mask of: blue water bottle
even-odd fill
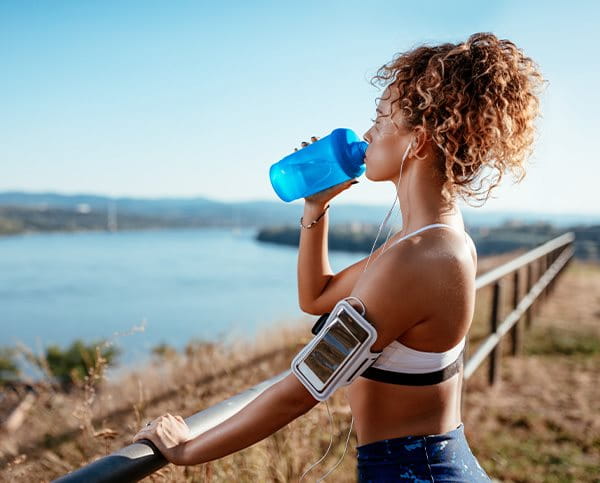
[[[362,175],[365,171],[364,158],[368,144],[360,139],[352,130],[344,128],[337,128],[325,137],[283,158],[278,162],[271,165],[269,173],[271,183],[276,193],[282,200],[287,202],[306,197],[352,178]]]

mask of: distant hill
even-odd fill
[[[123,229],[129,227],[124,218],[126,215],[148,217],[149,224],[157,227],[180,226],[219,226],[264,227],[286,224],[296,227],[303,212],[303,202],[286,203],[281,201],[251,201],[226,203],[201,197],[187,198],[160,198],[152,199],[121,197],[115,198],[86,194],[68,195],[53,193],[0,192],[0,208],[25,208],[50,213],[55,209],[59,209],[96,216],[99,220],[103,217],[116,216],[118,224]],[[467,228],[500,226],[506,223],[526,224],[539,223],[550,223],[557,227],[600,224],[600,211],[597,216],[573,214],[543,214],[524,212],[494,212],[464,206],[463,214]],[[338,204],[334,202],[329,217],[331,226],[355,222],[380,225],[392,205],[373,206],[369,205]],[[400,222],[397,203],[394,212],[390,217],[387,226],[397,226]]]
[[[123,213],[118,218],[118,222],[111,222],[107,219],[107,215],[98,211],[87,211],[87,209],[74,210],[69,208],[39,208],[27,206],[0,206],[0,235],[17,234],[27,232],[43,232],[98,231],[124,229],[143,229],[175,227],[190,227],[180,220],[147,215],[147,216],[129,213]]]
[[[575,246],[575,257],[579,259],[594,260],[600,261],[600,225],[590,226],[577,226],[566,229],[556,227],[547,223],[540,222],[533,224],[522,224],[508,223],[495,227],[473,227],[468,231],[475,243],[479,257],[500,254],[520,250],[528,251],[568,231],[573,231],[576,237]],[[377,226],[354,223],[348,225],[338,225],[330,227],[328,235],[328,249],[355,252],[370,253],[377,236]],[[299,227],[280,226],[261,229],[256,236],[259,241],[294,246],[298,247],[300,235]],[[384,243],[387,237],[387,231],[381,232],[378,237],[373,249],[376,249]],[[393,230],[392,235],[397,231]]]
[[[255,201],[226,203],[203,198],[168,198],[146,199],[122,197],[118,198],[84,194],[68,195],[52,193],[1,192],[0,197],[0,235],[29,232],[99,230],[128,230],[166,228],[230,227],[255,227],[258,241],[298,246],[300,236],[298,221],[303,212],[303,202],[289,203],[270,201]],[[491,255],[519,249],[530,249],[566,231],[574,231],[576,235],[576,258],[600,259],[600,216],[497,212],[491,212],[465,207],[463,211],[466,228],[475,241],[480,255]],[[370,252],[379,227],[389,210],[390,206],[375,206],[335,204],[329,212],[330,228],[328,241],[330,250]],[[401,227],[397,210],[382,229],[375,248],[384,242],[390,228],[394,234]]]

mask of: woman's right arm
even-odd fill
[[[363,260],[334,275],[329,264],[328,253],[328,210],[318,222],[308,229],[301,227],[297,270],[299,305],[304,312],[316,315],[320,315],[331,310],[339,300],[349,295],[356,282],[364,264]],[[331,199],[358,181],[351,179],[304,198],[305,202],[303,217],[303,224],[307,225],[320,216],[329,203]],[[320,138],[312,137],[313,143]]]
[[[303,311],[311,314],[315,313],[315,303],[333,276],[328,257],[328,210],[318,222],[309,229],[300,227],[300,235],[297,270],[299,305]],[[305,201],[303,217],[303,224],[307,225],[318,217],[326,207],[328,203]]]
[[[338,301],[350,295],[369,258],[364,258],[335,274],[331,270],[328,257],[328,239],[329,209],[324,216],[314,225],[309,229],[301,228],[299,246],[298,264],[297,268],[299,305],[304,312],[314,315],[320,315],[331,311]],[[303,219],[303,224],[307,225],[321,214],[328,204],[331,198],[351,186],[352,180],[349,180],[310,197],[305,199]],[[371,263],[377,258],[380,247],[371,256]]]

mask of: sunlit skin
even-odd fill
[[[329,310],[342,298],[354,295],[364,301],[367,311],[365,316],[377,328],[378,338],[371,350],[381,350],[394,340],[420,351],[442,352],[454,347],[469,330],[475,303],[475,278],[477,258],[475,247],[453,229],[438,228],[424,231],[383,252],[381,247],[374,251],[366,271],[362,273],[367,257],[347,268],[342,282],[328,286],[319,299],[319,314]],[[404,162],[398,192],[403,223],[401,232],[391,237],[385,248],[401,236],[433,223],[445,223],[464,231],[462,215],[455,201],[445,207],[441,193],[442,180],[435,170],[434,149],[424,130],[407,127],[398,111],[392,118],[384,116],[391,112],[390,96],[394,93],[387,88],[378,101],[376,119],[363,137],[369,144],[366,154],[366,178],[372,181],[390,181],[396,187],[400,175],[401,159],[409,143],[413,146]],[[163,415],[137,433],[132,440],[150,439],[170,462],[180,465],[198,464],[220,458],[258,442],[307,412],[318,403],[294,376],[291,374],[267,390],[242,410],[214,428],[190,440],[189,429],[180,416]],[[360,377],[341,391],[345,391],[352,411],[359,445],[387,438],[444,433],[456,428],[461,423],[460,404],[462,372],[441,383],[428,386],[406,386],[383,383]],[[316,218],[333,197],[352,186],[350,180],[305,199],[306,224]]]

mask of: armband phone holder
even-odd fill
[[[316,321],[311,330],[312,334],[317,335],[323,327],[325,324],[330,314],[331,313],[324,313],[324,314],[320,316],[318,320]]]
[[[339,387],[348,385],[379,357],[382,351],[372,353],[370,349],[377,339],[377,333],[375,327],[346,300],[342,299],[336,305],[330,313],[323,314],[311,330],[315,336],[294,358],[291,365],[292,371],[300,381],[316,399],[322,401],[326,399]]]

